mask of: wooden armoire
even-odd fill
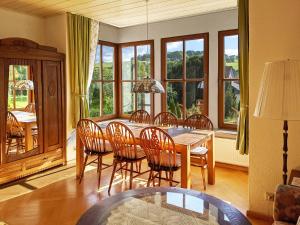
[[[5,39],[0,39],[0,184],[6,183],[55,166],[65,164],[66,160],[66,122],[65,69],[65,55],[57,52],[56,48],[40,45],[37,43],[26,39],[16,38],[9,38]],[[26,105],[34,105],[34,112],[30,112],[26,111]],[[30,89],[21,82],[26,83],[31,82],[35,85]]]

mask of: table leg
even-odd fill
[[[32,150],[33,148],[33,144],[32,129],[32,124],[30,123],[25,123],[24,129],[25,131],[25,150],[26,152]]]
[[[212,134],[210,139],[209,139],[207,143],[208,151],[208,184],[213,185],[215,184],[215,158],[214,153],[215,155],[214,146],[214,134]]]
[[[83,166],[84,154],[82,150],[82,143],[79,137],[79,134],[78,136],[76,132],[76,178],[79,179],[80,177],[81,171]]]
[[[191,176],[190,159],[190,146],[186,146],[186,149],[183,149],[181,152],[181,187],[184,188],[190,189],[191,185]]]

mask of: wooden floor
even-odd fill
[[[55,224],[63,225],[74,224],[85,211],[95,203],[108,196],[107,191],[109,181],[111,173],[111,167],[103,171],[102,182],[100,190],[97,189],[96,169],[86,172],[82,183],[78,185],[78,181],[73,177],[59,181],[42,188],[35,190],[32,192],[0,203],[0,219],[6,222],[10,225],[51,225]],[[244,172],[221,168],[216,168],[216,185],[212,186],[208,185],[206,193],[222,199],[230,203],[244,213],[248,208],[248,175]],[[196,167],[192,167],[192,189],[203,191],[203,185],[200,178],[200,169]],[[119,174],[115,179],[111,194],[114,194],[128,189],[128,182],[123,182]],[[140,178],[134,180],[134,188],[145,187],[148,174],[146,174]],[[251,220],[253,225],[270,225],[270,222]],[[180,171],[176,173],[176,179],[179,180]],[[105,162],[110,163],[112,159],[108,158]],[[143,164],[143,168],[146,169],[146,164]],[[168,184],[162,183],[162,187]]]

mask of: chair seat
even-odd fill
[[[134,155],[130,156],[117,156],[117,158],[121,159],[122,161],[122,159],[126,161],[127,160],[131,160],[129,161],[133,160],[136,161],[134,160],[139,160],[145,158],[146,156],[146,155],[144,151],[141,147],[137,146],[136,158]]]
[[[85,153],[93,155],[104,154],[108,154],[112,152],[112,148],[109,142],[107,140],[105,143],[105,151],[99,152],[98,150],[90,149],[85,149]],[[102,142],[101,141],[101,146],[103,146]]]
[[[193,155],[205,155],[208,151],[209,150],[205,147],[197,147],[193,149],[192,148],[191,153]]]
[[[148,163],[149,167],[156,171],[164,170],[169,171],[169,170],[174,171],[178,170],[181,166],[181,158],[180,154],[176,154],[176,160],[175,165],[170,165],[169,157],[170,157],[168,153],[162,152],[160,156],[160,165],[158,164],[152,163]]]

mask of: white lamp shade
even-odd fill
[[[273,119],[282,120],[300,120],[300,61],[296,60],[286,60],[284,61],[267,62],[265,65],[264,71],[261,83],[257,102],[254,114],[256,117]]]
[[[160,82],[154,79],[148,77],[136,82],[132,90],[133,93],[165,93],[164,87],[162,86]]]
[[[15,90],[34,90],[34,85],[33,81],[29,80],[21,80],[17,81],[14,87]]]

